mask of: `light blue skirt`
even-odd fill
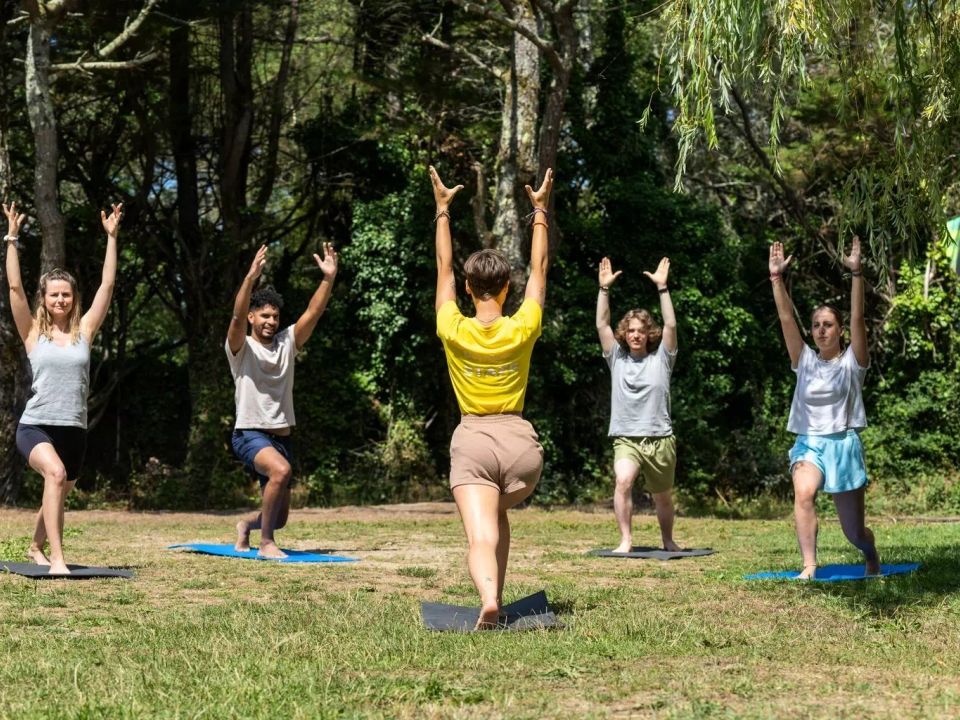
[[[822,477],[821,489],[827,493],[840,493],[859,489],[867,484],[867,478],[863,447],[859,434],[855,429],[827,435],[798,435],[795,443],[789,453],[791,471],[796,463],[802,461],[808,462],[818,468]]]

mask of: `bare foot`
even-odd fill
[[[41,549],[34,545],[32,545],[26,553],[26,557],[34,563],[34,564],[42,566],[49,566],[51,563]]]
[[[798,576],[797,579],[805,580],[814,579],[815,577],[817,565],[815,564],[808,564],[804,565],[802,570]]]
[[[239,552],[249,551],[250,549],[249,539],[250,531],[249,523],[245,520],[241,520],[236,523],[237,536],[237,540],[234,546],[234,549]]]
[[[612,551],[618,553],[626,553],[632,551],[632,541],[623,541]]]
[[[481,609],[480,615],[473,630],[494,630],[499,627],[500,613],[499,608],[494,604]]]
[[[70,574],[70,570],[62,559],[58,561],[51,561],[50,566],[48,573],[52,575],[66,575]]]
[[[664,550],[671,552],[680,552],[684,549],[677,545],[672,539],[663,543]]]
[[[274,541],[264,541],[262,539],[258,552],[258,557],[273,559],[282,559],[288,557],[275,543]]]

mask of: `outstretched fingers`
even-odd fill
[[[437,205],[445,208],[459,191],[463,189],[463,185],[459,184],[451,188],[445,186],[434,166],[429,165],[429,173],[433,187],[434,194]]]
[[[548,168],[545,173],[543,180],[539,189],[534,191],[530,185],[525,185],[525,190],[531,202],[535,207],[543,208],[547,205],[552,190],[553,178],[552,168]]]

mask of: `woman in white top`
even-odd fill
[[[800,579],[814,578],[817,566],[816,545],[818,526],[814,501],[819,488],[832,494],[842,529],[847,539],[864,554],[867,575],[880,573],[880,562],[873,534],[865,525],[864,495],[867,478],[859,431],[867,425],[862,396],[862,385],[869,363],[864,314],[864,286],[862,277],[860,240],[854,237],[850,256],[843,257],[843,263],[852,273],[852,284],[849,347],[842,346],[843,326],[839,311],[832,306],[822,305],[813,311],[811,329],[817,352],[806,344],[795,321],[793,303],[781,277],[794,257],[784,258],[783,243],[773,243],[769,253],[770,279],[785,342],[797,380],[787,429],[798,437],[789,455],[795,494],[795,524],[803,561]]]

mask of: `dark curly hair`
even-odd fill
[[[270,285],[258,289],[252,293],[250,301],[250,310],[252,311],[268,305],[276,307],[279,311],[283,306],[283,297]]]
[[[626,334],[631,320],[636,319],[640,321],[642,328],[647,335],[647,352],[650,353],[655,351],[659,345],[662,337],[662,331],[659,325],[648,311],[643,309],[632,309],[624,315],[619,322],[615,331],[615,338],[625,350],[628,349],[626,341]]]

